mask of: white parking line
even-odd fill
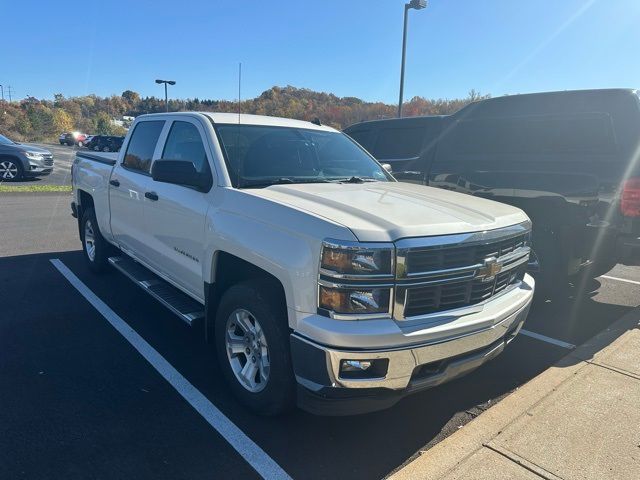
[[[289,475],[270,457],[232,422],[183,376],[158,352],[99,298],[58,259],[49,260],[81,295],[125,338],[175,389],[262,477],[266,479],[290,479]]]
[[[625,279],[617,277],[610,276],[606,275],[603,275],[599,278],[603,278],[611,280],[623,282],[638,285],[640,285],[640,281],[637,281]]]
[[[540,340],[558,346],[568,349],[575,349],[576,345],[556,339],[540,334],[523,329],[521,329],[520,333],[526,336]]]

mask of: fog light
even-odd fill
[[[355,360],[344,360],[341,370],[344,372],[353,371],[361,371],[366,370],[370,368],[372,364],[372,362],[368,360],[363,361]]]
[[[340,364],[340,378],[347,379],[369,379],[382,378],[386,376],[388,370],[389,360],[385,358],[381,359],[361,360],[352,360],[350,359],[342,360]]]

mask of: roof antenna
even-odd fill
[[[238,78],[238,125],[236,130],[235,149],[235,154],[238,161],[237,174],[237,184],[238,188],[242,188],[242,180],[244,173],[243,163],[242,159],[240,155],[240,150],[239,141],[241,118],[241,81],[242,65],[239,61]]]

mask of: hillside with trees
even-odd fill
[[[113,123],[112,119],[119,119],[123,116],[132,116],[165,111],[164,100],[156,97],[143,97],[128,89],[119,96],[101,97],[94,95],[67,98],[60,94],[55,95],[53,101],[30,97],[18,102],[0,102],[0,133],[18,141],[54,141],[61,132],[77,130],[92,134],[124,134],[124,128]],[[248,113],[311,120],[317,117],[325,124],[341,128],[360,121],[394,117],[397,106],[378,102],[367,102],[355,97],[338,97],[332,94],[287,86],[283,87],[273,87],[255,98],[241,101],[241,112]],[[414,97],[403,106],[403,116],[451,114],[471,101],[487,98],[472,90],[466,99],[428,99],[421,97]],[[238,112],[238,102],[226,100],[207,100],[195,98],[186,100],[175,99],[169,101],[169,110],[174,111]]]

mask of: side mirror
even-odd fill
[[[151,173],[153,180],[161,182],[194,187],[202,191],[208,191],[212,185],[212,179],[211,175],[208,171],[202,173],[197,171],[194,163],[189,161],[167,160],[158,160],[153,164]]]
[[[392,173],[392,167],[391,165],[387,163],[383,163],[382,166],[388,173]]]

